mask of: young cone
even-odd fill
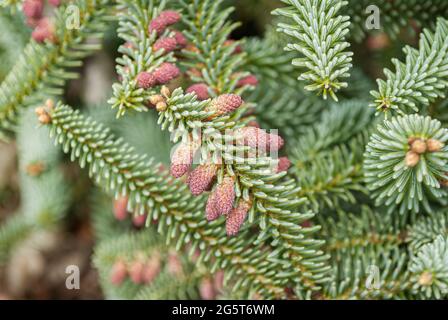
[[[189,176],[188,182],[191,193],[196,196],[200,195],[210,187],[216,175],[217,170],[217,166],[214,164],[206,164],[204,165],[200,165],[191,172]]]
[[[251,206],[248,202],[241,200],[236,208],[235,208],[227,215],[226,220],[226,229],[227,235],[232,236],[237,235],[240,230],[247,216],[249,210]]]
[[[234,179],[228,176],[223,179],[222,183],[217,186],[215,192],[215,206],[217,210],[220,215],[225,215],[229,213],[233,208],[235,198]]]

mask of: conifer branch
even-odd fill
[[[227,278],[238,278],[234,287],[249,292],[257,292],[267,297],[282,297],[286,279],[277,279],[279,263],[269,258],[272,253],[260,244],[253,245],[254,239],[244,232],[237,238],[227,238],[221,222],[208,223],[204,218],[204,199],[200,197],[194,198],[187,192],[184,184],[168,177],[166,172],[143,156],[136,155],[133,149],[119,139],[115,139],[108,129],[94,121],[85,118],[78,112],[67,106],[61,105],[50,112],[51,121],[50,128],[56,142],[62,146],[64,152],[69,153],[72,160],[78,159],[82,168],[88,166],[90,176],[100,185],[116,196],[126,196],[128,200],[128,208],[136,214],[147,214],[147,222],[158,220],[158,230],[166,235],[169,240],[175,242],[177,248],[190,244],[192,254],[196,248],[201,250],[197,263],[207,262],[212,264],[210,270],[225,269]]]
[[[348,72],[351,68],[352,53],[347,50],[350,44],[344,40],[348,35],[350,23],[348,16],[339,15],[340,10],[349,3],[341,0],[326,0],[322,1],[312,0],[282,0],[287,6],[274,11],[273,14],[287,17],[290,23],[278,23],[278,30],[294,38],[295,43],[288,44],[285,49],[289,51],[296,51],[302,56],[293,60],[293,64],[307,70],[299,76],[299,80],[307,82],[306,90],[317,91],[326,99],[328,95],[337,100],[336,92],[348,85],[342,80],[350,76]]]
[[[370,105],[378,110],[376,112],[392,112],[401,115],[417,112],[423,108],[428,106],[438,98],[444,98],[446,89],[448,86],[448,21],[442,18],[437,19],[437,24],[434,34],[426,28],[421,35],[418,50],[408,46],[403,50],[406,55],[406,59],[405,63],[401,62],[397,59],[392,60],[396,70],[394,74],[389,68],[384,70],[387,80],[377,80],[379,90],[371,92],[376,101]]]
[[[108,0],[76,0],[75,5],[80,9],[80,21],[79,28],[66,28],[66,22],[67,18],[66,5],[61,5],[57,10],[55,15],[53,40],[41,43],[31,40],[18,60],[0,87],[0,129],[7,130],[12,129],[20,109],[34,103],[40,103],[49,96],[61,95],[66,81],[77,77],[77,73],[69,70],[82,65],[82,59],[101,47],[98,43],[87,42],[88,39],[100,39],[105,28],[108,15],[108,5],[112,2]]]
[[[441,123],[428,117],[415,115],[396,117],[379,125],[376,133],[372,135],[371,139],[366,149],[364,167],[367,186],[372,191],[371,195],[378,205],[383,204],[387,206],[390,212],[397,208],[401,214],[407,211],[419,212],[422,204],[426,211],[432,211],[429,200],[446,202],[446,190],[442,187],[443,181],[448,180],[448,148],[446,144],[448,140],[448,130],[441,127]]]

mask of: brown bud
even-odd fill
[[[170,89],[166,86],[162,86],[161,90],[161,94],[166,98],[169,98],[171,95],[171,93]]]
[[[427,149],[430,152],[440,152],[444,145],[443,144],[443,143],[437,140],[433,139],[430,139],[426,141]]]
[[[430,286],[433,282],[433,277],[431,273],[427,271],[424,271],[420,276],[418,280],[418,283],[422,286]]]
[[[417,139],[413,141],[411,145],[411,150],[416,153],[418,154],[422,154],[426,152],[427,148],[426,142],[422,139]]]
[[[40,161],[32,163],[28,165],[27,164],[26,171],[29,176],[36,177],[40,175],[45,169],[45,164],[42,162],[38,162]]]
[[[162,101],[160,103],[159,101],[156,105],[156,110],[159,112],[163,112],[167,110],[167,106],[166,102]]]
[[[420,155],[417,153],[412,151],[408,151],[405,158],[405,162],[406,166],[410,167],[414,167],[418,164],[420,160]]]
[[[43,114],[41,114],[38,118],[38,119],[40,123],[45,125],[46,124],[52,123],[51,122],[51,118],[49,114],[45,113]]]
[[[152,105],[156,105],[160,102],[164,102],[166,100],[162,97],[164,96],[158,95],[153,95],[149,97],[149,101]]]

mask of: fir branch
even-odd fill
[[[149,97],[154,94],[155,90],[145,90],[139,87],[137,79],[138,75],[142,72],[152,72],[165,62],[174,62],[175,59],[172,52],[164,52],[163,50],[155,51],[154,46],[158,36],[157,32],[149,30],[150,22],[162,12],[166,5],[166,1],[140,0],[136,1],[132,0],[117,0],[117,7],[119,23],[118,36],[126,42],[117,49],[123,55],[117,61],[117,72],[120,78],[120,82],[113,84],[113,97],[108,101],[112,108],[117,108],[117,117],[122,116],[127,112],[131,110],[141,112],[147,110],[148,106],[147,102]],[[165,30],[162,35],[170,34],[170,31]]]
[[[412,288],[414,293],[423,298],[432,299],[445,299],[448,295],[448,240],[446,236],[440,236],[432,242],[423,246],[417,254],[416,256],[412,257],[409,269],[413,274],[412,280],[413,284]]]
[[[12,250],[14,250],[15,246],[32,233],[34,229],[34,227],[30,220],[22,214],[18,213],[15,214],[0,226],[0,265],[4,264],[7,260]]]
[[[385,69],[387,80],[377,80],[379,90],[371,92],[376,101],[370,105],[376,108],[378,112],[393,112],[401,115],[416,112],[427,106],[438,98],[444,98],[446,89],[448,85],[448,21],[442,18],[438,18],[435,33],[425,29],[421,35],[418,50],[408,46],[403,49],[406,56],[406,63],[401,62],[397,59],[392,60],[396,70],[394,74],[391,70]]]
[[[443,211],[441,212],[437,212],[433,214],[428,217],[421,217],[413,224],[409,226],[407,238],[407,243],[408,241],[410,251],[415,255],[420,248],[425,245],[434,241],[439,235],[443,235],[445,238],[448,234],[448,211]]]
[[[287,6],[274,11],[273,14],[280,15],[288,18],[289,23],[279,23],[278,30],[294,38],[295,43],[291,43],[286,46],[286,50],[299,52],[302,56],[293,60],[293,64],[307,70],[299,76],[299,80],[307,82],[306,90],[317,91],[326,99],[328,94],[337,101],[336,92],[348,85],[341,79],[349,77],[348,71],[351,67],[352,53],[347,51],[349,43],[345,41],[350,26],[349,17],[338,15],[340,10],[349,3],[341,0],[326,0],[322,1],[312,0],[282,0]]]
[[[183,8],[183,21],[185,25],[185,35],[192,45],[183,50],[186,59],[182,64],[189,69],[188,74],[193,82],[198,83],[205,83],[210,89],[209,91],[212,96],[217,96],[224,93],[229,93],[242,94],[248,86],[238,87],[238,83],[246,74],[243,72],[238,72],[244,62],[245,54],[237,52],[241,42],[235,41],[228,41],[230,35],[241,23],[232,23],[228,21],[228,17],[234,11],[233,7],[222,8],[223,0],[194,0],[192,1],[180,0],[181,7]]]
[[[398,117],[379,125],[377,131],[372,137],[366,149],[364,165],[366,182],[371,191],[371,195],[378,205],[385,204],[391,212],[398,207],[400,214],[408,211],[419,212],[421,203],[426,211],[431,211],[429,199],[443,201],[447,191],[442,189],[441,182],[448,180],[448,148],[445,144],[448,140],[448,130],[441,127],[441,123],[428,117],[409,115],[411,116]]]
[[[72,160],[78,159],[82,167],[89,166],[89,174],[105,189],[118,196],[128,196],[128,208],[137,214],[148,213],[147,221],[158,220],[158,230],[164,233],[170,241],[174,241],[177,249],[187,244],[191,246],[191,253],[200,248],[198,263],[210,262],[212,271],[224,268],[228,279],[235,279],[235,287],[250,293],[257,292],[267,297],[282,297],[286,278],[277,279],[278,271],[282,264],[271,257],[272,253],[259,244],[253,245],[254,239],[244,232],[237,238],[227,238],[221,222],[207,223],[203,216],[204,208],[204,201],[203,197],[194,198],[186,190],[185,185],[168,177],[166,172],[143,157],[136,155],[134,150],[121,140],[116,140],[104,126],[85,118],[78,112],[67,106],[61,105],[51,112],[51,132],[56,142],[62,145],[64,151],[70,154]]]
[[[77,77],[77,73],[67,70],[81,65],[84,58],[100,47],[97,43],[86,42],[89,38],[99,39],[106,25],[107,11],[110,0],[77,0],[74,4],[80,9],[80,28],[66,28],[67,11],[67,5],[61,5],[56,12],[54,25],[55,33],[55,42],[46,41],[43,45],[31,40],[18,60],[0,87],[0,113],[1,129],[11,130],[17,117],[18,111],[28,105],[42,101],[49,96],[59,95],[63,94],[63,87],[66,81]]]

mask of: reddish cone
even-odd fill
[[[23,3],[22,9],[24,14],[27,18],[36,19],[40,19],[42,16],[44,5],[42,0],[25,0]]]
[[[215,289],[214,288],[212,279],[206,278],[204,279],[203,279],[200,285],[200,295],[203,300],[211,300],[215,299],[216,295]]]
[[[127,197],[121,197],[114,201],[114,205],[113,209],[114,215],[117,220],[121,221],[126,219],[128,215],[127,207],[128,199]]]
[[[224,94],[212,100],[210,104],[207,108],[208,111],[213,111],[215,112],[214,116],[219,116],[230,113],[234,111],[240,107],[243,103],[243,99],[239,96],[234,94]]]
[[[134,282],[136,284],[142,284],[143,282],[143,277],[144,267],[145,267],[143,262],[139,260],[135,260],[131,265],[129,269],[129,275],[133,283]]]
[[[195,84],[189,87],[186,91],[186,93],[192,93],[196,94],[198,100],[202,100],[201,101],[209,99],[209,94],[208,87],[206,84],[202,83],[198,84]]]
[[[153,73],[156,79],[159,84],[165,84],[172,80],[176,78],[180,75],[180,71],[174,64],[170,63],[162,63],[159,68],[156,69]]]
[[[227,216],[226,221],[226,229],[227,235],[232,236],[237,235],[240,230],[247,216],[249,210],[251,206],[248,202],[244,201],[240,201],[237,207],[238,208],[233,209]]]
[[[220,213],[216,207],[215,203],[216,205],[215,198],[216,200],[216,195],[214,192],[210,194],[206,205],[206,219],[209,221],[213,221],[219,218],[221,214]]]
[[[134,216],[132,221],[134,226],[137,227],[141,227],[145,225],[147,218],[147,214],[142,214],[144,215],[137,214],[139,215]]]
[[[120,261],[116,261],[112,267],[112,269],[110,275],[110,280],[113,285],[120,285],[125,279],[127,275],[127,270],[126,265],[123,261],[119,260]]]
[[[223,179],[222,183],[217,186],[215,192],[215,206],[220,215],[224,215],[228,214],[233,208],[235,198],[234,179],[228,176]]]
[[[155,86],[156,84],[157,86],[157,80],[155,76],[151,73],[147,72],[140,72],[137,76],[137,86],[140,88],[147,89]]]
[[[157,276],[160,272],[161,268],[160,257],[157,255],[153,257],[145,264],[143,271],[142,277],[145,284],[148,284],[152,282]]]
[[[291,164],[290,159],[289,161],[288,157],[280,157],[278,163],[276,172],[278,173],[281,172],[286,171],[290,168]]]
[[[206,164],[204,165],[200,165],[191,172],[189,176],[188,182],[190,190],[193,195],[197,196],[201,194],[209,188],[213,181],[216,175],[217,170],[217,166],[214,164]]]
[[[54,41],[54,27],[50,20],[48,18],[44,18],[40,20],[39,20],[36,27],[33,31],[32,34],[32,38],[37,42],[41,43],[47,40],[52,41]]]
[[[177,147],[172,155],[171,160],[171,164],[170,171],[172,176],[176,178],[180,178],[188,172],[191,166],[193,161],[193,157],[196,147],[191,143],[182,143]]]
[[[274,152],[279,150],[284,144],[283,139],[279,136],[275,134],[269,134],[264,130],[259,128],[253,127],[245,127],[237,130],[236,133],[237,137],[239,138],[238,143],[241,143],[245,145],[265,151],[269,150]]]
[[[172,10],[165,10],[167,11],[163,11],[159,14],[158,18],[162,20],[167,26],[172,25],[176,23],[181,19],[181,15],[177,12]]]
[[[182,32],[176,30],[175,32],[174,30],[174,37],[176,41],[178,46],[181,48],[185,48],[187,46],[188,42],[186,38],[183,34]]]
[[[256,87],[258,84],[258,80],[255,75],[250,75],[248,76],[243,78],[238,81],[237,86],[237,87],[250,86]]]
[[[163,49],[165,53],[168,53],[176,50],[178,45],[178,44],[175,38],[168,37],[164,37],[159,39],[154,43],[153,48],[154,51],[158,51]]]

